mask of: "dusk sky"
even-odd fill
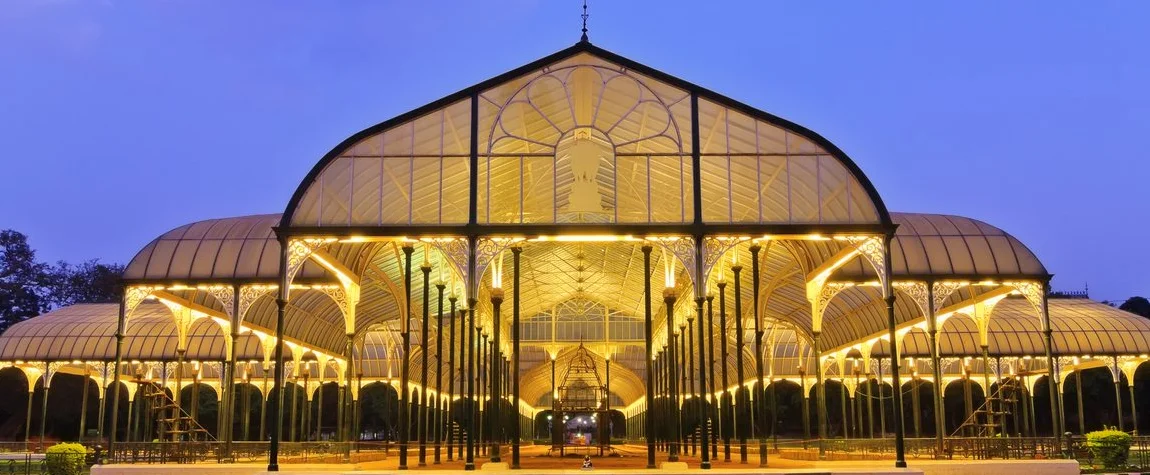
[[[575,0],[424,2],[0,0],[0,226],[26,233],[41,259],[78,261],[92,258],[125,263],[154,237],[176,226],[202,219],[281,211],[313,163],[341,141],[359,130],[576,43],[581,3]],[[838,145],[870,176],[890,210],[957,214],[983,220],[1020,237],[1055,275],[1055,289],[1080,291],[1088,282],[1092,298],[1111,301],[1150,293],[1150,160],[1144,143],[1150,132],[1150,2],[994,1],[958,2],[645,2],[592,0],[589,38],[598,46],[806,126]]]

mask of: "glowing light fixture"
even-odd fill
[[[528,240],[532,242],[612,242],[635,241],[642,241],[631,235],[559,235],[557,236],[539,236]]]

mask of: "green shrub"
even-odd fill
[[[1096,431],[1086,434],[1087,446],[1096,462],[1102,464],[1105,469],[1117,469],[1125,466],[1128,458],[1132,437],[1127,433],[1110,428],[1106,430]]]
[[[82,473],[85,467],[85,459],[87,452],[86,448],[80,444],[72,443],[63,443],[52,446],[45,451],[45,461],[47,470],[50,475],[78,475]]]

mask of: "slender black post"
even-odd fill
[[[821,332],[816,331],[812,333],[812,344],[815,354],[814,360],[816,372],[816,410],[818,422],[819,454],[820,459],[825,459],[825,440],[827,437],[827,425],[825,381],[823,371],[821,341],[820,343]]]
[[[464,310],[468,318],[468,322],[461,322],[468,336],[464,338],[467,348],[468,370],[466,376],[469,407],[468,428],[466,436],[466,447],[465,470],[475,470],[474,456],[475,452],[475,438],[478,431],[476,421],[478,411],[475,396],[475,360],[476,340],[474,332],[474,307],[477,302],[473,297],[468,300],[468,309]]]
[[[449,354],[448,371],[449,369],[448,384],[447,421],[446,425],[449,427],[454,423],[454,412],[453,403],[454,403],[456,371],[455,361],[456,315],[456,304],[457,298],[454,294],[454,287],[448,299],[450,304],[449,323]],[[453,430],[448,430],[447,439],[447,461],[453,461],[455,439]]]
[[[764,330],[761,323],[759,303],[760,285],[759,253],[761,249],[760,244],[754,243],[749,248],[751,256],[752,282],[752,297],[755,338],[755,354],[757,377],[755,386],[758,409],[755,413],[756,434],[759,444],[759,467],[766,467],[768,462],[767,445],[764,435],[766,410],[764,374],[763,353],[763,342]]]
[[[737,380],[735,389],[736,425],[737,436],[739,441],[740,457],[740,463],[748,463],[747,432],[737,421],[746,421],[749,402],[744,385],[745,380],[743,366],[744,340],[742,307],[741,302],[741,265],[732,265],[734,288],[734,310],[736,341],[735,347]]]
[[[902,397],[899,385],[900,378],[898,338],[896,332],[896,325],[894,304],[896,299],[893,289],[892,277],[890,273],[891,265],[891,235],[887,235],[884,244],[884,253],[885,271],[888,275],[884,282],[884,293],[887,307],[889,343],[890,347],[892,389],[892,402],[895,409],[893,423],[895,431],[895,453],[896,459],[895,464],[896,468],[906,467],[905,454],[905,431],[903,422]]]
[[[490,378],[491,400],[490,414],[488,416],[489,424],[491,428],[490,443],[490,460],[494,463],[501,463],[500,450],[500,438],[499,434],[503,429],[500,418],[501,393],[500,378],[501,368],[499,343],[501,322],[500,309],[504,294],[502,288],[492,288],[490,292],[492,307],[492,326]]]
[[[271,399],[271,412],[274,416],[269,451],[269,457],[268,472],[278,472],[278,463],[279,443],[282,435],[284,378],[283,363],[283,344],[286,308],[288,302],[289,282],[287,273],[288,259],[288,241],[280,239],[281,252],[279,270],[280,283],[278,288],[277,305],[277,314],[274,357],[274,386],[277,391],[276,397]]]
[[[487,333],[477,328],[477,336],[481,341],[478,350],[478,361],[479,366],[478,375],[481,379],[479,387],[479,395],[480,407],[478,419],[479,425],[479,431],[477,435],[477,439],[480,443],[480,447],[486,455],[487,454],[490,435],[490,431],[488,431],[484,421],[485,417],[490,415],[485,413],[487,402],[491,392],[489,385],[490,369],[488,341]]]
[[[693,325],[695,319],[693,315],[689,314],[687,320],[687,327],[683,330],[686,335],[684,358],[688,360],[684,377],[689,382],[685,390],[687,395],[693,398],[697,397],[695,376],[694,339],[695,329]],[[698,441],[694,434],[691,434],[691,455],[696,456],[698,447]],[[696,404],[689,408],[691,412],[696,413],[696,420],[700,420],[698,412],[699,407]]]
[[[560,415],[558,411],[558,399],[556,396],[556,360],[553,356],[550,361],[551,377],[552,410],[551,423],[551,430],[549,435],[552,441],[553,448],[559,441]],[[560,444],[560,449],[562,452],[562,447]]]
[[[399,459],[398,470],[408,470],[407,453],[409,439],[411,396],[409,386],[410,352],[411,289],[412,265],[411,259],[414,249],[412,245],[405,245],[402,249],[405,256],[404,282],[405,296],[404,314],[402,317],[400,335],[402,342],[401,380],[399,414]],[[347,391],[350,392],[352,388],[348,387]]]
[[[706,398],[701,393],[707,391],[707,369],[704,364],[700,364],[699,369],[699,375],[700,399],[696,406],[700,412],[699,417],[701,428],[699,442],[702,447],[700,468],[705,469],[711,469],[711,453],[708,447],[710,439],[708,421],[710,412],[706,406]],[[703,297],[697,297],[696,302],[698,315],[697,321],[699,336],[699,345],[698,350],[701,360],[705,353],[706,345],[704,337],[704,303],[708,300]]]
[[[443,400],[442,395],[443,365],[442,351],[443,347],[443,309],[445,285],[442,281],[436,284],[438,296],[438,304],[436,338],[436,401],[436,405],[434,435],[435,440],[433,460],[435,464],[441,464],[441,447],[443,440],[443,419],[444,409],[441,402]]]
[[[675,462],[679,460],[679,401],[674,367],[675,363],[674,355],[675,351],[674,344],[674,304],[676,300],[675,289],[668,286],[664,291],[664,299],[666,311],[668,369],[669,403],[669,423],[671,430],[668,438],[669,448],[668,462]]]
[[[687,451],[688,440],[690,436],[686,431],[683,422],[683,412],[689,392],[687,382],[689,371],[687,363],[687,339],[688,339],[686,322],[684,321],[680,327],[680,331],[676,338],[679,347],[676,353],[678,358],[675,369],[678,378],[677,382],[680,397],[680,401],[678,405],[679,409],[676,420],[680,431],[680,455],[686,455]]]
[[[109,460],[115,460],[115,446],[117,439],[117,433],[119,417],[120,397],[120,380],[122,361],[122,350],[126,320],[126,301],[122,298],[119,307],[115,337],[116,341],[112,386],[114,387],[112,399],[111,418],[111,424],[108,439]],[[32,405],[32,395],[35,384],[34,380],[29,382],[28,409],[30,422],[30,409]],[[27,449],[29,423],[25,428],[25,444]],[[131,421],[129,417],[129,434]],[[128,407],[131,408],[131,400]]]
[[[715,386],[716,382],[714,369],[715,363],[715,357],[714,352],[715,348],[713,302],[714,296],[708,292],[706,296],[707,311],[708,351],[708,381],[709,385],[707,389],[708,397],[711,398],[711,406],[707,412],[708,418],[716,422],[718,421],[719,417],[717,417],[719,404],[716,396]],[[718,437],[718,429],[713,430],[709,430],[711,436],[709,441],[707,441],[711,448],[711,460],[718,459],[717,445]],[[716,428],[717,424],[713,424]]]
[[[944,445],[945,418],[942,404],[943,400],[941,371],[937,340],[937,321],[935,317],[935,307],[934,282],[927,282],[927,297],[928,313],[926,322],[929,341],[929,348],[933,380],[933,389],[932,394],[935,425],[935,446],[936,453],[943,453]]]
[[[733,420],[730,409],[731,397],[728,392],[729,383],[728,378],[728,343],[729,337],[726,314],[726,282],[721,280],[716,284],[719,290],[720,324],[720,330],[722,341],[720,348],[721,357],[720,358],[722,383],[722,393],[719,404],[720,411],[719,419],[723,442],[724,460],[730,462],[730,430],[725,425]]]
[[[656,376],[653,370],[652,360],[654,355],[653,348],[652,298],[650,279],[651,275],[651,259],[652,245],[646,244],[641,247],[644,257],[644,320],[645,342],[646,391],[647,409],[647,416],[645,420],[645,435],[647,446],[647,464],[646,468],[651,469],[656,468],[655,461],[655,418],[651,417],[655,402],[654,380]]]
[[[520,262],[522,247],[512,247],[513,263],[513,288],[512,351],[512,365],[511,374],[513,387],[512,392],[513,411],[516,416],[517,423],[513,426],[512,439],[512,458],[511,469],[520,469],[520,454],[521,432],[519,420],[520,382]]]
[[[416,411],[417,423],[417,436],[419,441],[418,466],[422,467],[427,465],[426,460],[428,436],[428,376],[429,360],[428,362],[429,336],[430,276],[431,268],[426,262],[427,257],[425,254],[425,263],[420,267],[423,277],[423,296],[421,334],[421,369],[420,394]]]

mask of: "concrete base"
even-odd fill
[[[921,470],[924,475],[968,475],[991,474],[1027,475],[1080,475],[1080,465],[1074,460],[908,460],[909,468]]]
[[[510,469],[509,464],[505,462],[489,462],[481,464],[480,468],[481,471],[509,471]]]
[[[904,469],[893,468],[891,461],[851,461],[817,462],[801,467],[755,468],[717,468],[707,471],[689,467],[686,462],[663,463],[655,473],[662,475],[698,475],[708,473],[740,475],[766,474],[875,475],[971,475],[994,474],[1023,475],[1076,475],[1080,473],[1077,461],[1069,460],[912,460],[908,461],[909,467]],[[264,464],[141,464],[137,465],[97,465],[92,468],[92,475],[317,475],[341,474],[346,475],[402,475],[410,471],[384,470],[365,470],[360,466],[349,464],[299,464],[283,465],[280,472],[267,472]],[[607,475],[640,475],[654,472],[646,469],[610,469],[598,468],[591,470],[569,469],[534,469],[510,470],[507,463],[484,463],[479,471],[509,474],[579,475],[591,472]],[[445,474],[460,475],[469,473],[457,468],[430,470]]]

